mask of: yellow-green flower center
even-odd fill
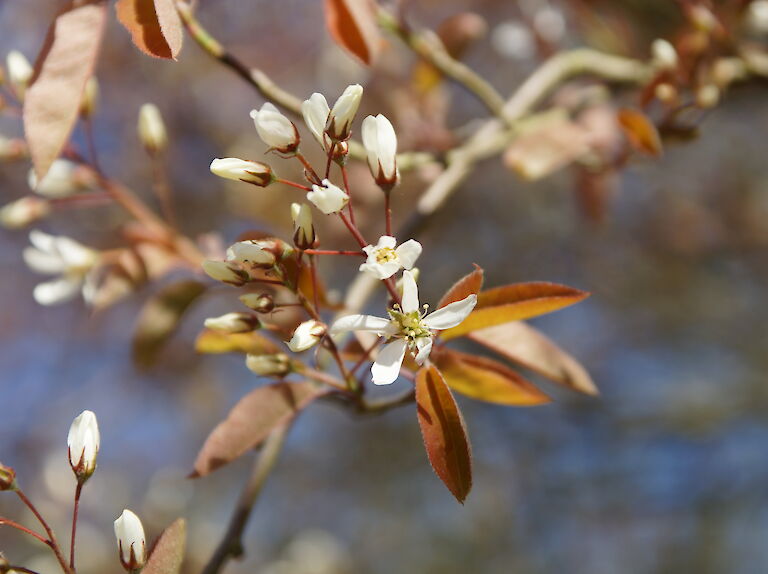
[[[390,262],[396,260],[397,256],[394,249],[387,247],[383,247],[376,250],[375,255],[376,261],[378,264],[382,264]]]
[[[419,311],[413,311],[409,313],[404,313],[398,309],[393,309],[388,312],[398,328],[399,336],[407,338],[412,344],[417,338],[424,337],[431,337],[432,333],[423,320],[424,314],[420,314]]]

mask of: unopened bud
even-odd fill
[[[294,124],[285,116],[272,104],[268,102],[263,104],[259,110],[251,110],[250,115],[253,120],[259,136],[269,147],[281,153],[288,154],[295,152],[299,145],[300,141],[299,134]]]
[[[291,206],[291,215],[294,225],[294,231],[293,240],[296,247],[303,250],[312,248],[316,242],[316,234],[313,224],[311,208],[306,204],[293,203]]]
[[[246,263],[261,268],[270,268],[275,265],[276,259],[275,255],[269,248],[269,246],[260,241],[246,240],[234,244],[227,249],[227,260],[239,263]]]
[[[274,299],[271,295],[264,293],[260,294],[252,293],[248,293],[239,297],[240,301],[246,306],[259,313],[269,313],[273,311],[275,307]]]
[[[241,286],[247,282],[250,278],[249,274],[234,264],[224,261],[207,260],[202,263],[202,268],[208,276],[216,280],[236,286]]]
[[[95,76],[91,76],[87,81],[85,85],[80,108],[80,115],[84,118],[88,118],[93,116],[98,106],[99,95],[100,91],[98,82]]]
[[[390,121],[384,115],[380,114],[376,116],[369,116],[364,119],[362,126],[362,134],[363,144],[366,150],[369,168],[376,182],[382,189],[389,191],[397,183],[399,176],[396,163],[397,139],[395,131]]]
[[[20,229],[44,218],[50,213],[51,209],[49,202],[47,200],[33,196],[25,196],[0,208],[0,225],[8,229]]]
[[[145,535],[142,523],[136,514],[126,508],[121,515],[114,523],[115,536],[117,540],[120,560],[121,564],[128,572],[132,572],[143,567],[146,562],[146,546]]]
[[[30,63],[24,55],[18,51],[14,50],[7,54],[6,63],[9,82],[14,93],[19,100],[23,100],[24,95],[34,72],[33,68]]]
[[[709,109],[714,107],[719,103],[720,97],[720,89],[713,84],[709,84],[700,87],[696,93],[696,102],[699,107],[703,109]]]
[[[655,88],[654,93],[656,98],[660,101],[665,103],[670,104],[676,101],[678,97],[678,92],[676,88],[671,84],[667,83],[659,83]]]
[[[20,159],[26,156],[27,149],[25,141],[21,139],[11,139],[0,136],[0,161],[10,161]],[[2,110],[2,98],[0,95],[0,110]]]
[[[309,320],[300,324],[295,330],[291,339],[287,344],[290,349],[295,352],[300,352],[309,349],[318,343],[326,333],[326,326],[321,322],[314,320]]]
[[[28,185],[35,193],[51,199],[67,197],[78,191],[88,188],[95,182],[92,173],[89,169],[79,166],[71,161],[63,159],[56,159],[51,165],[44,178],[39,182],[34,169],[30,169],[28,176]]]
[[[71,468],[80,482],[85,482],[94,473],[100,445],[100,435],[95,414],[91,411],[85,410],[79,416],[75,418],[70,428],[67,440],[68,448],[68,455]]]
[[[717,19],[711,10],[702,4],[696,4],[691,6],[688,13],[692,24],[699,30],[703,32],[710,32],[714,30],[718,23]]]
[[[673,45],[668,41],[664,39],[655,39],[651,47],[652,57],[652,61],[655,67],[661,70],[673,70],[677,68],[679,60],[677,52]]]
[[[402,297],[404,287],[403,283],[403,279],[402,277],[396,281],[396,290]],[[416,283],[418,281],[420,274],[420,269],[415,267],[410,270],[410,274]]]
[[[204,320],[204,326],[209,329],[230,333],[241,333],[250,332],[256,329],[260,326],[259,320],[252,315],[246,313],[232,312],[218,317],[208,318]]]
[[[0,574],[6,574],[11,571],[10,570],[10,564],[7,559],[6,559],[2,553],[0,553]]]
[[[158,107],[150,103],[144,103],[140,109],[138,123],[138,133],[142,144],[150,154],[163,152],[167,145],[167,134],[164,121]]]
[[[279,353],[270,355],[260,355],[248,354],[246,358],[246,364],[247,368],[256,374],[262,376],[283,376],[291,372],[291,363],[290,358],[285,354]]]
[[[15,478],[16,474],[13,468],[6,466],[0,463],[0,491],[15,490],[16,486]]]
[[[227,179],[245,182],[261,187],[266,187],[276,180],[271,168],[268,164],[239,159],[240,158],[218,158],[213,160],[210,166],[210,171],[217,176]]]
[[[359,84],[349,85],[335,103],[328,117],[325,129],[326,134],[334,141],[345,141],[349,138],[351,131],[351,125],[357,112],[363,93],[363,89]]]

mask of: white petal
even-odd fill
[[[23,250],[22,254],[25,262],[29,268],[36,272],[46,274],[58,274],[63,272],[67,268],[62,258],[52,254],[41,251],[33,247],[28,247]]]
[[[339,318],[330,328],[330,333],[335,334],[350,331],[367,331],[382,334],[386,331],[390,321],[389,319],[377,317],[369,315],[364,315],[354,314]]]
[[[406,350],[407,344],[406,339],[399,339],[384,346],[379,353],[371,369],[373,383],[377,385],[387,385],[392,383],[398,378]]]
[[[397,242],[395,237],[385,235],[380,237],[376,246],[376,249],[386,248],[390,248],[394,249]]]
[[[330,110],[329,106],[325,97],[319,93],[313,93],[310,98],[304,101],[302,105],[302,115],[307,126],[320,145],[324,147],[323,139],[323,135]]]
[[[95,253],[91,250],[73,239],[63,236],[56,238],[55,247],[68,267],[90,267],[95,261]]]
[[[54,236],[38,230],[32,230],[29,235],[30,242],[41,251],[50,253],[54,251],[55,240]]]
[[[360,265],[359,270],[369,274],[381,280],[389,278],[396,273],[400,269],[400,265],[396,260],[383,263],[365,263]]]
[[[403,312],[408,313],[419,310],[418,288],[414,279],[410,271],[404,271],[403,276],[403,285],[402,308]]]
[[[433,343],[432,337],[418,337],[416,341],[418,352],[414,360],[420,365],[424,363],[430,355]]]
[[[406,269],[411,269],[422,252],[422,246],[418,241],[411,239],[399,246],[396,250],[396,255],[397,255],[401,265]]]
[[[81,285],[81,281],[77,279],[69,277],[62,277],[54,280],[38,284],[33,291],[33,297],[38,304],[46,306],[52,305],[70,300],[77,295],[80,290]]]
[[[440,309],[428,315],[424,318],[424,322],[430,329],[441,330],[454,327],[464,321],[474,308],[477,301],[477,297],[474,293],[464,299],[451,303]]]

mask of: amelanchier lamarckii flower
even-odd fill
[[[349,200],[349,196],[340,188],[332,183],[327,179],[322,181],[323,186],[313,185],[313,191],[307,193],[306,198],[311,202],[321,211],[327,215],[341,211],[345,206]]]
[[[90,302],[94,296],[96,283],[93,272],[100,259],[99,253],[84,246],[71,238],[60,236],[54,236],[35,230],[30,233],[31,247],[24,248],[23,255],[26,264],[35,272],[59,276],[55,279],[38,284],[33,291],[34,298],[40,305],[51,305],[71,299],[81,292],[86,302]]]
[[[318,321],[314,320],[309,320],[300,324],[295,330],[291,339],[287,344],[290,349],[295,352],[301,352],[310,348],[319,342],[326,333],[326,329],[324,325]]]
[[[67,439],[68,449],[68,456],[71,467],[80,482],[84,482],[92,475],[96,468],[96,463],[100,445],[100,435],[95,414],[91,411],[85,410],[75,418],[70,428]]]
[[[234,158],[215,158],[210,165],[210,171],[214,174],[223,178],[252,184],[261,187],[266,187],[272,183],[275,179],[271,167],[267,164],[260,162],[256,162]]]
[[[83,171],[74,163],[68,160],[62,159],[56,159],[51,165],[47,173],[43,179],[39,182],[35,172],[31,168],[28,174],[28,185],[34,192],[42,196],[53,199],[66,197],[86,187],[86,183],[82,177]]]
[[[114,523],[115,536],[117,540],[121,564],[127,571],[131,572],[142,568],[146,562],[146,544],[143,526],[137,515],[126,508]]]
[[[374,246],[370,244],[362,249],[368,256],[366,262],[360,265],[359,271],[371,274],[379,279],[388,279],[402,268],[411,270],[422,251],[422,246],[418,241],[411,239],[396,248],[396,240],[393,236],[380,236],[378,243]]]
[[[250,115],[254,121],[259,137],[271,148],[283,153],[293,153],[298,147],[300,139],[297,130],[293,123],[285,116],[272,104],[268,102],[263,104],[259,110],[251,110]]]
[[[152,154],[162,152],[166,148],[168,139],[167,132],[161,113],[158,107],[151,103],[146,103],[141,106],[139,114],[137,130],[142,144],[148,152]]]
[[[397,139],[395,131],[389,120],[384,115],[380,114],[376,116],[367,116],[362,123],[362,134],[363,144],[367,153],[367,161],[372,174],[378,185],[385,189],[390,189],[397,183],[399,176],[396,163]]]
[[[310,98],[304,101],[301,108],[304,121],[313,136],[322,147],[326,149],[329,142],[324,132],[330,111],[326,98],[321,94],[316,92],[311,95]]]
[[[246,313],[232,312],[217,317],[213,317],[205,319],[204,326],[209,329],[230,333],[243,333],[252,331],[259,326],[259,321],[253,315]]]
[[[403,271],[403,288],[402,307],[396,307],[388,311],[389,319],[367,315],[348,315],[337,320],[332,326],[330,332],[334,334],[351,331],[367,331],[386,337],[388,341],[380,351],[371,369],[373,383],[379,385],[389,385],[397,379],[407,350],[413,353],[418,364],[423,364],[429,356],[436,332],[459,325],[475,307],[477,300],[476,295],[472,294],[462,300],[451,303],[429,314],[419,306],[417,285],[410,271]]]
[[[234,244],[227,249],[227,260],[239,263],[245,263],[261,267],[271,267],[275,264],[276,260],[275,256],[272,252],[267,250],[257,241],[246,240]]]
[[[363,89],[358,83],[347,87],[335,103],[328,116],[325,129],[328,136],[335,141],[344,141],[348,139],[350,135],[352,122],[357,112],[363,93]]]

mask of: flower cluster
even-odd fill
[[[251,113],[258,135],[272,152],[301,161],[309,186],[277,177],[272,167],[262,162],[235,158],[216,158],[210,165],[211,172],[221,177],[265,187],[276,182],[303,190],[307,204],[294,203],[290,209],[294,224],[293,247],[278,240],[240,241],[227,249],[226,260],[207,260],[202,267],[214,279],[236,286],[268,283],[288,287],[298,300],[287,304],[302,307],[309,317],[293,328],[286,344],[291,351],[299,353],[320,345],[336,356],[342,371],[344,367],[334,339],[349,331],[370,332],[382,339],[381,349],[370,348],[372,381],[378,385],[392,384],[399,376],[406,352],[411,352],[419,366],[428,360],[434,340],[440,331],[460,324],[475,307],[476,295],[471,295],[429,314],[419,306],[415,265],[422,252],[422,245],[412,238],[400,244],[390,231],[390,193],[400,180],[397,164],[397,135],[391,122],[384,115],[367,116],[362,122],[362,141],[371,175],[386,195],[385,220],[387,232],[374,243],[369,243],[355,224],[352,199],[344,169],[355,118],[363,93],[362,87],[355,85],[346,88],[332,108],[322,94],[314,93],[303,103],[301,110],[306,127],[327,156],[327,165],[322,177],[302,155],[299,128],[269,102]],[[329,326],[321,318],[314,256],[335,255],[358,255],[365,258],[358,270],[384,283],[391,297],[386,316],[352,315],[339,318]],[[359,245],[359,251],[349,252],[317,249],[319,242],[309,205],[313,205],[323,215],[340,217]],[[205,320],[208,329],[230,333],[242,333],[265,327],[265,323],[249,313],[235,312]],[[286,355],[248,356],[246,363],[253,372],[265,376],[285,376],[294,368]],[[272,314],[286,303],[276,303],[270,294],[247,293],[240,300],[250,309],[263,314]],[[302,291],[290,270],[310,266],[313,285],[311,296]],[[343,172],[343,186],[334,183],[329,175],[334,161]],[[402,280],[395,279],[402,270]]]

